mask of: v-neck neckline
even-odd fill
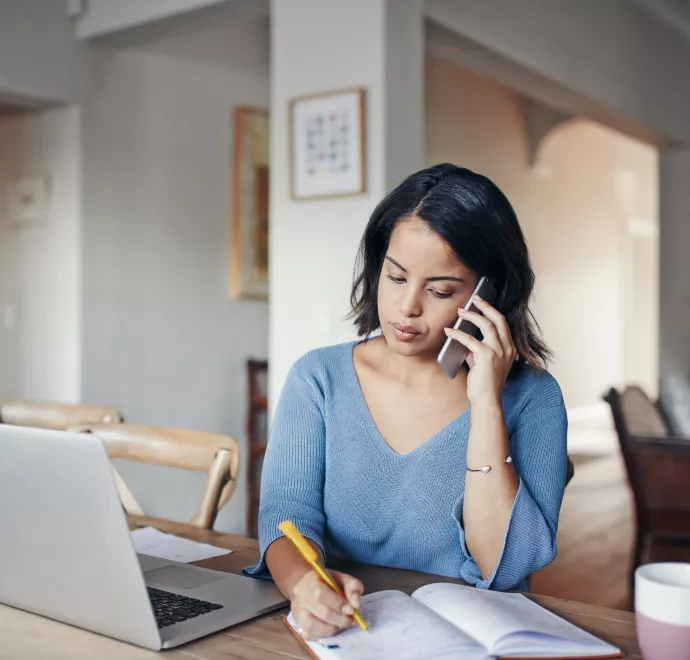
[[[376,445],[397,459],[404,459],[420,453],[427,448],[436,444],[439,438],[469,417],[471,410],[470,406],[446,425],[414,448],[407,452],[401,453],[392,448],[382,435],[374,419],[366,399],[355,367],[354,352],[355,347],[367,340],[357,340],[347,345],[348,364],[353,387],[356,391],[356,398],[369,428],[376,441]]]

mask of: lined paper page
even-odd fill
[[[511,654],[511,642],[515,643],[515,652],[524,655],[539,655],[552,650],[554,655],[569,655],[582,654],[614,655],[620,650],[606,643],[555,615],[520,594],[495,592],[452,584],[432,584],[418,589],[412,597],[417,600],[478,640],[495,654]],[[509,636],[514,636],[509,640],[500,641]]]
[[[474,640],[403,593],[395,591],[384,591],[364,596],[361,602],[360,612],[369,625],[369,632],[365,632],[357,627],[350,628],[335,636],[308,643],[310,647],[321,659],[334,658],[341,660],[367,660],[372,659],[410,660],[458,657],[469,660],[483,660],[488,657],[486,651]]]

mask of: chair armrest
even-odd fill
[[[686,453],[690,455],[690,437],[677,435],[641,436],[629,435],[629,444],[638,448],[644,448],[649,450],[653,450],[657,449],[661,452],[678,452],[682,454]]]

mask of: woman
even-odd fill
[[[528,305],[534,281],[524,237],[509,201],[489,179],[447,163],[414,173],[386,197],[373,212],[361,241],[359,274],[352,291],[353,316],[361,341],[314,350],[297,361],[290,370],[275,414],[263,470],[260,515],[261,561],[246,574],[272,578],[290,602],[296,622],[305,638],[328,636],[352,624],[351,607],[357,607],[364,586],[353,577],[335,572],[345,590],[347,601],[321,583],[277,527],[284,518],[292,521],[323,557],[329,553],[360,562],[419,570],[463,579],[477,587],[501,590],[525,586],[526,577],[555,558],[557,521],[566,479],[566,415],[560,388],[544,368],[549,351],[539,338]],[[435,360],[447,336],[469,348],[468,367],[450,381]],[[475,299],[481,314],[461,311],[482,274],[493,278],[499,295],[495,307]],[[482,341],[452,328],[459,315],[479,327]]]

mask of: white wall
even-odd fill
[[[690,43],[676,31],[652,19],[628,0],[519,0],[493,0],[489,3],[470,0],[425,0],[426,15],[438,23],[512,60],[558,85],[564,86],[626,117],[630,117],[668,136],[690,142],[690,124],[686,110],[690,104],[690,87],[687,83],[687,67],[690,62]]]
[[[427,15],[437,23],[480,44],[485,50],[517,63],[536,76],[541,84],[569,90],[608,114],[612,125],[632,122],[631,129],[639,134],[638,126],[645,125],[663,138],[660,160],[660,218],[661,270],[659,274],[660,306],[659,363],[660,391],[671,416],[682,430],[690,430],[690,416],[687,412],[690,399],[690,356],[685,328],[690,327],[690,306],[686,284],[690,279],[687,255],[687,233],[690,192],[687,147],[690,142],[690,122],[687,111],[690,101],[690,87],[687,83],[687,71],[690,60],[690,43],[680,30],[658,21],[627,0],[579,0],[537,0],[477,2],[470,0],[426,0]]]
[[[0,208],[0,352],[3,368],[0,372],[0,397],[67,402],[78,402],[81,388],[80,333],[81,153],[79,111],[74,107],[40,112],[10,114],[0,118],[0,188],[4,189],[5,183],[44,174],[49,178],[51,195],[50,214],[45,224],[21,227],[9,222],[4,205]]]
[[[4,189],[0,193],[1,202],[0,207],[0,362],[3,366],[0,372],[0,398],[12,398],[17,396],[19,388],[19,372],[20,368],[18,334],[14,330],[16,326],[16,305],[19,267],[17,259],[18,253],[14,246],[16,242],[9,232],[8,222],[6,218],[4,188],[6,182],[14,179],[17,162],[16,149],[9,127],[12,121],[12,113],[8,111],[0,113],[0,185]]]
[[[677,432],[690,436],[690,260],[688,256],[690,239],[690,146],[663,151],[660,162],[661,254],[661,295],[660,358],[661,378],[660,389],[665,408]]]
[[[640,385],[652,398],[657,398],[659,393],[660,357],[659,345],[660,323],[660,272],[659,173],[660,153],[656,151],[651,155],[655,170],[647,172],[626,168],[617,173],[616,196],[623,213],[626,229],[623,236],[622,256],[623,260],[623,351],[624,383]],[[640,181],[640,176],[653,182],[652,186]],[[647,158],[647,169],[650,162]]]
[[[0,99],[8,98],[20,101],[24,100],[33,104],[44,102],[69,102],[77,100],[80,96],[85,63],[85,47],[74,40],[73,25],[67,15],[65,2],[61,0],[0,0]]]
[[[227,297],[230,231],[229,222],[232,141],[231,118],[234,105],[269,106],[268,21],[260,16],[228,12],[223,20],[184,22],[138,28],[135,41],[96,48],[88,93],[83,110],[84,162],[83,322],[84,342],[83,392],[86,402],[103,402],[119,407],[129,421],[229,433],[240,439],[245,466],[246,358],[267,356],[268,311],[266,302],[238,302]],[[203,475],[128,463],[121,472],[145,510],[164,517],[191,519],[202,491]],[[245,525],[245,487],[243,478],[234,497],[218,518],[217,528],[242,533]],[[251,3],[231,2],[239,10]]]
[[[90,0],[84,3],[85,11],[78,19],[76,25],[76,33],[79,39],[87,39],[107,34],[190,11],[228,1],[229,0],[116,0]]]
[[[542,144],[535,169],[528,167],[528,149],[519,97],[507,88],[446,61],[431,57],[427,58],[427,164],[451,161],[491,177],[504,191],[514,205],[529,244],[537,280],[534,310],[546,340],[557,355],[551,370],[560,383],[569,408],[597,405],[605,389],[623,381],[625,371],[624,334],[624,272],[628,217],[656,219],[657,158],[655,149],[589,121],[569,122],[554,130]],[[638,346],[642,353],[634,357],[647,366],[644,385],[656,385],[654,324]],[[629,184],[622,192],[616,182],[623,176]],[[639,294],[635,302],[647,310],[649,306]],[[653,289],[645,295],[656,301]]]
[[[347,319],[353,268],[358,245],[371,211],[393,184],[423,164],[423,109],[422,96],[423,26],[419,3],[408,0],[353,0],[325,3],[320,0],[273,0],[271,7],[272,35],[272,135],[271,160],[274,165],[271,182],[271,269],[270,402],[274,407],[290,365],[304,353],[316,347],[353,339],[356,333]],[[297,201],[290,198],[287,111],[289,100],[296,96],[356,86],[367,88],[368,189],[365,194],[349,197]]]
[[[628,0],[585,0],[574,2],[567,0],[496,0],[424,0],[424,14],[435,23],[472,41],[495,58],[489,63],[496,69],[512,60],[514,67],[531,74],[520,81],[568,109],[592,109],[592,115],[652,142],[668,137],[690,139],[690,123],[687,118],[690,93],[683,64],[690,61],[690,45],[675,31],[649,17]],[[276,334],[270,349],[273,371],[271,392],[275,402],[287,366],[306,349],[352,337],[352,329],[340,320],[347,310],[345,301],[356,237],[363,227],[364,206],[353,200],[291,204],[286,195],[287,181],[276,177],[272,191],[272,217],[281,219],[280,226],[272,230],[272,319]],[[376,86],[379,51],[373,45],[375,19],[359,20],[359,31],[353,30],[346,13],[359,11],[360,3],[320,3],[318,10],[307,11],[303,2],[274,2],[272,6],[274,69],[274,106],[281,110],[290,95],[285,92],[288,87],[293,95],[357,82]],[[273,162],[287,162],[286,147],[274,141]],[[310,300],[302,300],[294,294],[296,284],[309,282]],[[594,401],[594,385],[585,395],[574,390],[574,404]],[[314,39],[321,31],[314,27],[329,22],[339,30],[325,30],[324,45]],[[348,39],[359,46],[348,51],[348,58],[338,59],[342,42]],[[602,383],[624,372],[618,357],[618,366],[598,379]],[[284,117],[274,118],[273,131],[281,137],[285,134]],[[323,272],[338,273],[327,281],[309,274]],[[610,320],[620,330],[621,308]],[[379,108],[373,103],[368,111],[375,116]],[[295,275],[284,277],[289,263]],[[395,120],[396,113],[388,112],[385,120]],[[288,336],[285,327],[295,328]],[[370,206],[378,200],[371,195]],[[462,153],[454,159],[464,161]],[[312,57],[316,50],[323,56]]]

